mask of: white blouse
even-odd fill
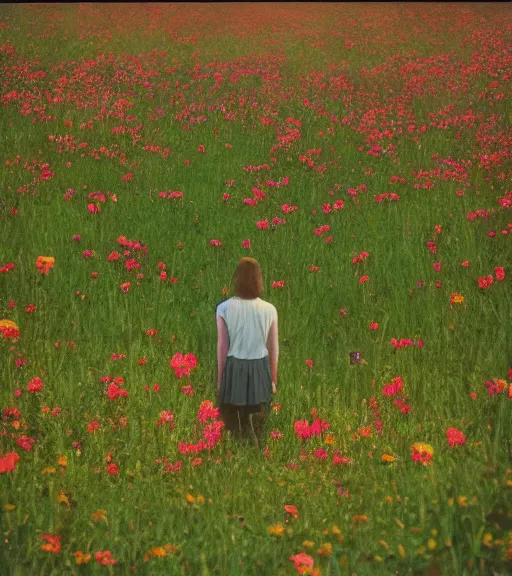
[[[223,318],[227,326],[229,337],[229,345],[228,356],[233,356],[240,359],[259,359],[269,355],[266,344],[271,325],[277,318],[277,310],[272,304],[259,298],[249,300],[233,297],[218,305],[216,314]]]

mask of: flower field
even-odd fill
[[[512,574],[512,149],[512,11],[507,3],[423,3],[135,4],[13,4],[0,6],[1,117],[0,232],[0,574],[286,575]],[[243,255],[257,258],[264,274],[263,298],[275,305],[279,316],[279,378],[262,446],[228,437],[216,407],[217,345],[215,306],[232,295],[232,273]]]

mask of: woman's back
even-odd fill
[[[229,337],[229,345],[228,356],[233,356],[240,359],[259,359],[268,355],[266,344],[272,323],[277,320],[277,310],[272,304],[259,298],[249,299],[243,299],[236,296],[221,303],[217,308],[217,314],[223,318],[227,326]]]

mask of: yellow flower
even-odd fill
[[[67,467],[67,456],[63,455],[65,456],[59,456],[57,460],[57,464],[60,466],[65,467]]]
[[[448,506],[451,507],[453,506],[454,502],[454,498],[452,497],[450,497],[447,502]]]
[[[13,511],[16,509],[16,506],[12,504],[5,504],[3,507],[4,511],[8,512]]]
[[[332,544],[330,543],[324,543],[317,551],[317,553],[321,555],[330,556],[332,553]]]
[[[341,531],[338,526],[334,525],[331,528],[331,532],[336,535],[340,535],[341,533]]]
[[[417,442],[412,445],[412,449],[417,451],[421,453],[422,452],[427,452],[431,457],[434,453],[434,449],[430,444],[426,443]]]
[[[309,549],[313,548],[315,544],[314,543],[313,541],[305,540],[302,544],[305,548]]]
[[[488,533],[486,533],[483,538],[482,542],[486,547],[491,548],[493,547],[493,543],[492,542],[493,538],[492,534]]]
[[[437,542],[432,538],[430,538],[427,543],[427,546],[429,550],[434,550],[437,546]]]
[[[398,551],[401,558],[404,559],[406,558],[406,551],[403,545],[401,544],[399,544],[398,547]]]
[[[393,456],[385,453],[384,455],[383,453],[381,460],[385,463],[391,463],[396,461],[396,458]]]
[[[438,530],[436,529],[432,529],[431,532],[432,536],[434,536],[434,537],[438,535]]]
[[[459,496],[458,498],[457,496],[457,501],[460,507],[468,507],[468,505],[467,496]]]
[[[19,327],[14,321],[6,319],[2,319],[0,322],[0,335],[7,338],[11,338],[16,339],[19,335]]]
[[[386,502],[389,503],[393,503],[393,498],[390,496],[386,496],[385,499]]]
[[[389,550],[389,545],[386,541],[382,540],[380,540],[379,539],[378,544],[382,546],[387,550]]]
[[[452,293],[450,302],[453,304],[457,304],[465,302],[464,301],[464,296],[463,296],[460,294],[456,293]]]
[[[76,564],[80,565],[83,564],[87,564],[91,559],[91,554],[85,554],[85,556],[81,550],[74,552],[76,563]]]
[[[451,539],[447,539],[444,541],[444,545],[448,548],[452,547],[452,543]]]
[[[67,496],[62,492],[60,492],[57,497],[56,500],[58,503],[65,503],[68,507],[68,509],[71,505]]]
[[[44,469],[43,469],[41,473],[44,475],[49,474],[54,474],[56,471],[57,470],[53,467],[48,467]]]
[[[202,504],[204,504],[205,500],[204,496],[202,495],[198,495],[196,498],[197,503]]]
[[[269,526],[268,525],[267,531],[272,535],[281,536],[284,534],[285,530],[284,526],[280,524],[274,524]]]
[[[186,494],[186,499],[188,503],[192,504],[196,501],[194,496],[189,493]]]

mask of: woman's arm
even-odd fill
[[[271,375],[273,384],[277,385],[277,378],[278,358],[279,354],[278,335],[278,324],[276,319],[272,324],[270,328],[266,344],[269,355],[269,359]]]
[[[223,318],[217,315],[217,329],[218,337],[217,352],[218,366],[217,389],[219,392],[222,378],[222,376],[229,348],[229,336],[228,332],[227,327]]]

